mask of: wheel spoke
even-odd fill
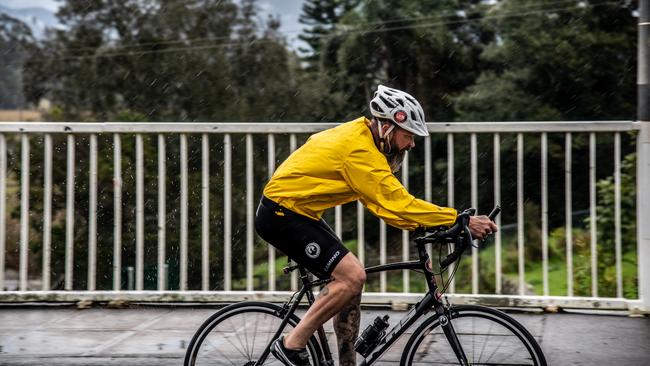
[[[259,321],[259,315],[261,314],[256,314],[256,317],[254,327],[252,343],[252,347],[255,347],[255,341],[257,333]],[[252,352],[251,355],[252,357]]]
[[[276,333],[270,329],[267,331],[267,335],[266,340],[264,344],[267,345],[269,344],[272,339],[270,338]]]
[[[488,343],[487,339],[486,342],[483,343],[483,348],[482,346],[481,352],[479,356],[479,360],[482,360],[484,352],[485,352],[486,347]],[[490,335],[492,330],[493,324],[491,321],[489,327],[488,331],[488,335],[489,333]]]
[[[212,342],[209,342],[212,346],[216,354],[220,354],[221,356],[221,358],[225,359],[233,366],[237,366],[234,362],[229,359],[231,358],[229,358],[215,347],[212,344]],[[208,350],[205,350],[207,351],[203,354],[209,354]],[[216,360],[218,359],[215,355],[214,359]]]
[[[250,357],[249,359],[248,356],[245,352],[245,350],[241,347],[239,347],[232,342],[229,338],[225,338],[227,342],[231,344],[233,348],[234,349],[240,353],[244,358],[250,361]],[[240,344],[241,346],[241,341]],[[239,338],[238,336],[237,338]]]
[[[249,360],[246,350],[246,342],[243,341],[239,335],[241,328],[237,329],[233,326],[234,333],[242,348],[241,349],[236,347],[228,338],[226,338],[243,356]],[[231,324],[232,324],[232,319],[228,319]],[[245,324],[244,326],[244,330],[246,328]],[[244,316],[244,320],[246,319]],[[243,333],[246,334],[246,332]]]
[[[535,340],[528,332],[522,331],[515,320],[500,312],[492,309],[469,305],[458,307],[452,322],[462,349],[471,365],[534,365],[545,366],[543,354],[539,353],[539,349]],[[417,365],[429,364],[433,365],[458,364],[457,358],[452,350],[451,345],[447,342],[442,327],[433,316],[422,323],[408,342],[405,348],[407,352],[402,360]]]
[[[248,332],[246,331],[244,331],[245,344],[247,353],[249,356],[249,361],[250,359],[250,352],[248,349]],[[244,316],[244,329],[246,330],[248,329],[247,322],[247,316]]]
[[[475,363],[476,361],[475,357],[476,353],[475,346],[476,345],[475,340],[476,331],[475,328],[475,319],[473,318],[471,318],[472,326],[472,363]]]
[[[497,347],[493,348],[493,350],[492,352],[486,361],[487,362],[491,360],[492,358],[501,347],[505,341],[507,339],[504,337],[500,337],[500,341]]]
[[[277,331],[282,320],[277,314],[276,306],[262,303],[255,303],[251,305],[234,304],[221,310],[221,316],[213,317],[199,328],[187,351],[186,358],[186,364],[194,366],[214,365],[231,366],[248,366],[259,360],[266,346],[270,344],[274,335]],[[316,366],[318,362],[314,346],[311,341],[308,345],[310,361]],[[281,363],[271,356],[264,360],[264,366],[276,366]],[[291,321],[287,326],[289,330],[295,322]],[[265,338],[266,342],[262,343]]]

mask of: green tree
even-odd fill
[[[335,89],[343,91],[345,98],[344,110],[351,110],[358,114],[360,101],[368,100],[377,84],[383,83],[409,91],[416,96],[423,106],[428,120],[452,120],[455,112],[451,106],[450,96],[471,85],[478,74],[478,56],[483,45],[490,40],[489,31],[472,25],[472,19],[485,12],[488,6],[476,1],[451,1],[431,2],[383,0],[364,3],[346,14],[339,23],[338,31],[325,38],[325,45],[332,43],[339,44],[336,63],[321,64],[326,71],[336,76],[337,82]]]
[[[617,3],[601,3],[593,1],[569,3],[558,6],[552,1],[519,1],[503,0],[491,9],[489,18],[483,20],[495,29],[495,37],[480,55],[486,66],[475,84],[455,97],[456,107],[460,120],[486,121],[505,120],[556,120],[633,119],[635,92],[634,76],[636,47],[634,10],[636,6],[633,2]]]
[[[324,43],[325,37],[329,36],[336,32],[336,27],[342,18],[347,13],[353,9],[359,4],[360,0],[305,0],[302,7],[302,13],[299,18],[299,22],[309,27],[298,37],[309,45],[309,49],[301,49],[302,52],[307,53],[305,59],[309,64],[312,69],[318,69],[321,64],[328,65],[332,65],[336,63],[336,53],[340,45],[340,37],[335,37],[330,42]]]
[[[493,37],[480,54],[481,71],[473,84],[452,97],[457,121],[607,120],[633,119],[636,88],[634,78],[636,48],[634,2],[613,3],[587,2],[563,2],[560,6],[553,1],[519,1],[503,0],[492,6],[480,21],[484,29],[492,29]],[[574,172],[580,172],[588,158],[588,139],[586,135],[574,134],[573,141]],[[564,165],[564,136],[549,134],[549,167]],[[538,167],[541,163],[539,157],[540,141],[538,137],[527,136],[525,142],[526,167]],[[527,196],[535,202],[540,202],[539,169],[526,169],[526,175],[531,178],[526,187]],[[599,148],[599,172],[611,170],[611,147]],[[588,195],[581,191],[574,195],[574,208],[588,207]],[[574,187],[586,187],[589,182],[587,174],[574,174]],[[549,174],[549,186],[563,187],[563,175]],[[563,202],[564,196],[562,190],[550,190],[549,202]],[[503,155],[502,166],[515,166],[515,155]],[[563,218],[559,215],[550,218],[552,225],[562,223]],[[599,145],[611,141],[611,137],[598,136]],[[502,145],[509,151],[514,151],[514,146],[508,141]]]
[[[32,83],[28,92],[33,101],[46,96],[56,105],[48,119],[64,121],[251,121],[304,121],[308,115],[312,120],[324,110],[317,106],[322,97],[317,78],[303,72],[298,57],[287,50],[285,42],[278,31],[279,22],[272,18],[262,25],[257,19],[256,1],[249,0],[237,5],[229,1],[206,0],[186,2],[157,1],[145,7],[138,1],[97,2],[85,7],[82,1],[70,0],[61,7],[58,16],[69,28],[65,31],[51,31],[44,42],[34,46],[26,69]],[[124,134],[122,138],[123,200],[123,267],[134,264],[135,209],[135,136]],[[179,137],[166,137],[168,162],[167,187],[167,251],[171,274],[178,272],[179,237]],[[157,209],[150,202],[157,202],[156,136],[144,136],[145,178],[145,264],[147,273],[155,273]],[[99,157],[100,175],[106,179],[99,181],[100,205],[105,207],[98,218],[98,235],[102,240],[98,254],[99,263],[111,263],[112,216],[112,157],[110,153]],[[245,185],[240,174],[236,174],[233,183],[233,258],[244,257],[245,225]],[[76,193],[76,243],[87,242],[88,193],[87,177],[79,173]],[[200,280],[200,249],[200,225],[191,225],[189,234],[190,288],[196,288]],[[189,186],[200,186],[201,178],[200,136],[189,136]],[[246,160],[243,156],[245,136],[233,135],[233,172],[244,172]],[[223,183],[222,165],[211,166],[211,201],[221,202]],[[211,242],[221,242],[223,214],[219,205],[211,205]],[[88,140],[81,136],[77,141],[78,172],[88,172]],[[219,249],[211,255],[212,285],[219,287],[222,274],[223,257]],[[189,222],[199,222],[200,190],[192,190],[190,194]],[[85,287],[86,264],[81,260],[75,270],[75,288]],[[111,288],[110,268],[102,266],[98,275],[98,288]],[[266,141],[255,139],[255,161],[265,160]],[[218,155],[223,153],[223,140],[212,136],[209,149]],[[256,164],[256,189],[261,189],[266,173],[262,164]],[[62,243],[65,223],[58,221],[54,230],[55,242]],[[65,193],[65,176],[57,176],[55,191]],[[111,146],[112,136],[102,136],[99,142],[101,150]],[[234,260],[234,273],[244,273],[245,262]],[[56,154],[55,166],[65,166],[65,154]],[[85,258],[86,248],[82,245],[77,248],[76,258]],[[148,276],[145,282],[147,288],[155,287],[155,276]],[[55,141],[57,148],[65,148],[65,139]],[[54,272],[62,273],[61,263],[56,263]],[[177,281],[172,278],[170,287],[177,288]],[[59,213],[64,208],[59,205],[54,210]],[[58,245],[54,250],[58,253],[64,248]],[[59,203],[66,201],[61,197],[57,197]],[[32,163],[38,165],[38,157]]]
[[[16,108],[24,105],[22,71],[22,65],[27,55],[27,49],[34,40],[31,31],[28,26],[20,21],[0,12],[0,51],[0,88],[0,108]]]
[[[604,296],[616,296],[616,272],[615,225],[615,180],[614,175],[601,180],[597,184],[598,194],[597,217],[596,226],[598,233],[598,250],[599,260],[598,264],[599,282],[599,288]],[[621,166],[620,204],[621,224],[621,250],[623,266],[636,269],[636,239],[637,233],[636,210],[636,153],[631,153],[624,157]],[[623,286],[624,296],[628,298],[637,298],[637,274],[626,276],[624,268],[623,279]]]
[[[88,5],[83,1],[69,0],[59,10],[58,17],[69,29],[52,32],[41,47],[34,53],[29,71],[35,81],[31,95],[33,99],[46,94],[57,105],[61,106],[67,120],[111,120],[119,110],[133,110],[155,120],[223,120],[228,98],[228,62],[223,43],[228,42],[233,26],[237,7],[230,1],[197,0],[188,2],[160,2],[147,7],[134,0],[123,0],[112,2],[98,2]],[[48,75],[45,80],[36,80],[43,75]]]

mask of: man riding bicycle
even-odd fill
[[[361,294],[366,277],[363,266],[353,253],[344,247],[340,239],[321,217],[326,209],[358,200],[375,215],[394,227],[411,231],[419,227],[450,226],[456,221],[457,211],[452,208],[442,207],[413,197],[394,175],[399,168],[406,152],[415,146],[414,136],[428,136],[423,110],[417,100],[405,92],[380,85],[370,102],[372,120],[362,117],[311,136],[305,144],[290,155],[276,171],[266,186],[256,214],[256,230],[262,238],[322,279],[333,278],[320,292],[319,296],[295,328],[288,334],[275,342],[271,350],[274,356],[287,365],[308,365],[306,346],[309,338],[321,325],[334,316],[334,328],[338,341],[340,365],[356,365],[356,355],[353,347],[359,328]],[[487,216],[472,216],[468,225],[474,238],[483,239],[498,228]]]

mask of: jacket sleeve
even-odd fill
[[[452,208],[443,207],[418,199],[411,195],[393,174],[383,156],[378,157],[364,149],[357,149],[353,148],[343,165],[342,173],[343,177],[350,186],[360,197],[361,202],[375,215],[385,220],[388,224],[402,229],[413,230],[421,226],[430,227],[443,225],[450,226],[456,221],[457,211]]]

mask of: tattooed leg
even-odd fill
[[[336,334],[339,352],[339,366],[356,366],[356,353],[354,350],[354,344],[359,332],[360,316],[360,307],[361,293],[351,300],[349,304],[344,307],[339,314],[334,317],[333,322],[334,329]]]
[[[351,253],[347,253],[335,268],[332,274],[334,280],[321,290],[317,299],[307,311],[300,322],[285,336],[284,341],[285,348],[294,349],[304,348],[312,334],[327,321],[347,307],[353,299],[358,305],[359,300],[354,300],[362,291],[366,276],[364,269],[356,257]],[[349,341],[354,343],[354,337]],[[347,318],[353,318],[351,315]]]
[[[324,286],[319,292],[319,294],[317,298],[321,298],[328,295],[329,293],[329,288],[326,286]]]

